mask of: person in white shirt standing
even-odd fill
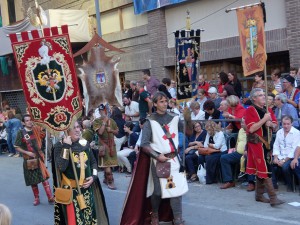
[[[139,103],[134,101],[131,101],[131,98],[125,94],[123,96],[123,103],[125,106],[125,111],[126,121],[130,120],[131,121],[139,121]]]
[[[287,184],[288,191],[292,191],[292,180],[291,175],[290,164],[294,156],[295,149],[300,145],[299,137],[300,135],[300,131],[292,126],[293,122],[293,118],[288,115],[282,116],[282,127],[276,134],[276,138],[273,147],[273,155],[272,176],[272,180],[274,189],[278,189],[278,186],[276,174],[279,169],[281,169]]]

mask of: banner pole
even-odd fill
[[[251,4],[238,7],[235,7],[230,9],[226,9],[225,12],[228,13],[235,10],[242,9],[249,7],[251,7],[262,4],[262,2],[258,2],[260,3],[255,3]]]

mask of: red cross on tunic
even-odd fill
[[[168,125],[165,125],[163,126],[166,131],[166,133],[167,134],[163,135],[163,139],[165,140],[169,140],[169,144],[170,146],[171,152],[175,152],[174,146],[173,145],[169,139],[169,138],[173,138],[171,139],[175,138],[176,134],[174,133],[170,134],[169,127]]]

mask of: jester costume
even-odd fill
[[[24,175],[26,186],[31,186],[34,196],[34,200],[33,205],[35,206],[40,203],[39,197],[39,193],[38,184],[42,183],[48,198],[48,201],[51,205],[54,201],[52,195],[50,186],[48,181],[47,181],[50,175],[44,163],[45,158],[44,154],[41,150],[42,140],[45,136],[41,131],[40,127],[33,127],[32,131],[26,128],[18,131],[16,139],[14,145],[16,148],[20,148],[26,151],[29,151],[36,154],[35,158],[38,159],[38,167],[35,169],[29,169],[27,166],[27,161],[34,158],[30,157],[26,154],[23,154],[23,167]]]
[[[167,113],[163,114],[153,114],[145,124],[143,129],[141,145],[142,149],[137,162],[125,201],[120,225],[139,225],[150,224],[158,224],[158,221],[172,221],[174,218],[174,224],[182,224],[182,197],[188,190],[187,182],[184,174],[180,172],[180,160],[177,156],[176,151],[174,147],[178,147],[178,133],[179,117]],[[157,162],[156,158],[159,154],[163,154],[170,159],[171,167],[170,177],[166,178],[158,178],[155,167]],[[174,146],[171,142],[170,139],[173,140]]]
[[[60,186],[62,174],[70,180],[73,192],[73,199],[71,203],[66,205],[65,204],[55,203],[54,212],[54,225],[96,225],[100,224],[107,225],[109,224],[104,196],[98,178],[98,176],[94,175],[92,171],[98,167],[94,156],[89,146],[89,144],[84,138],[75,142],[73,142],[71,146],[65,143],[58,142],[54,148],[54,160],[55,164],[53,168],[55,183],[54,181],[56,187]],[[83,183],[85,178],[92,176],[94,180],[92,185],[87,188],[80,187],[81,194],[83,195],[86,206],[86,208],[81,210],[77,198],[79,194],[70,157],[73,157],[79,184]],[[70,149],[71,147],[72,153],[69,157],[64,157],[62,152],[66,149]],[[84,163],[80,162],[83,160]]]

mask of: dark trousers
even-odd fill
[[[234,179],[232,171],[232,167],[235,165],[240,163],[240,160],[242,156],[243,155],[237,152],[232,152],[234,153],[226,154],[222,155],[220,159],[221,166],[222,172],[223,182],[232,182]]]
[[[205,155],[199,155],[198,158],[198,163],[204,165],[204,162],[206,162],[206,167],[205,165],[206,171],[206,184],[210,184],[218,182],[217,181],[217,173],[220,167],[220,157],[225,154],[227,154],[227,151],[223,152],[212,153],[211,155],[203,156]]]
[[[132,172],[134,168],[134,164],[135,162],[137,157],[136,156],[136,152],[134,151],[130,153],[128,157],[127,157],[131,165],[132,170]]]
[[[279,171],[282,171],[283,175],[289,189],[290,188],[291,190],[292,186],[292,171],[290,167],[290,162],[291,164],[292,158],[284,163],[282,167],[281,167],[276,164],[272,164],[272,180],[274,188],[278,188],[277,179],[277,175]]]
[[[193,154],[186,154],[185,156],[185,160],[187,171],[190,174],[188,175],[196,174],[195,165],[198,165],[198,157],[195,153]]]

